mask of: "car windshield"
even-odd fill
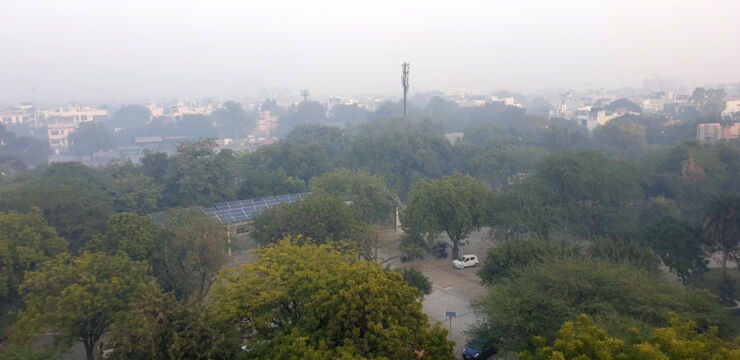
[[[461,257],[457,260],[461,262],[462,262],[466,260],[466,258],[465,257]]]

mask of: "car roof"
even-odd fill
[[[475,255],[470,254],[465,254],[467,255],[462,255],[462,257],[472,257],[470,256],[475,257]]]

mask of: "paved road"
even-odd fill
[[[455,311],[457,316],[452,319],[450,337],[455,343],[455,354],[457,358],[461,358],[461,352],[469,339],[464,332],[479,319],[472,310],[470,303],[486,295],[486,288],[480,284],[480,280],[476,273],[478,268],[470,268],[459,270],[453,269],[451,263],[453,258],[437,259],[427,256],[426,258],[402,265],[412,267],[420,270],[428,277],[433,284],[433,292],[425,298],[423,305],[424,312],[428,315],[431,322],[440,321],[448,330],[450,325],[449,319],[444,316],[445,311]],[[486,255],[487,250],[493,246],[487,238],[489,232],[485,229],[472,235],[467,239],[468,245],[461,248],[461,254],[476,254],[483,261]]]

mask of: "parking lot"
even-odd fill
[[[449,311],[456,312],[456,317],[452,319],[450,337],[455,343],[455,356],[461,359],[461,353],[466,343],[469,339],[465,334],[466,330],[477,321],[476,314],[472,311],[470,303],[486,295],[486,288],[480,284],[480,280],[476,274],[479,268],[454,269],[451,265],[452,260],[451,251],[448,251],[448,258],[434,259],[433,255],[428,255],[423,259],[401,264],[397,259],[390,261],[392,267],[412,267],[421,271],[433,284],[433,292],[425,298],[423,304],[425,313],[429,316],[430,322],[440,321],[449,330],[450,323],[449,318],[445,317],[445,312]],[[473,233],[467,240],[468,244],[460,248],[460,255],[467,254],[477,255],[482,263],[485,259],[487,250],[494,246],[488,238],[488,229]],[[386,249],[386,253],[390,255],[392,253],[391,249]]]

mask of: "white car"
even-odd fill
[[[479,261],[476,255],[462,255],[460,258],[453,261],[453,267],[457,269],[462,269],[468,267],[478,266],[479,265]]]

